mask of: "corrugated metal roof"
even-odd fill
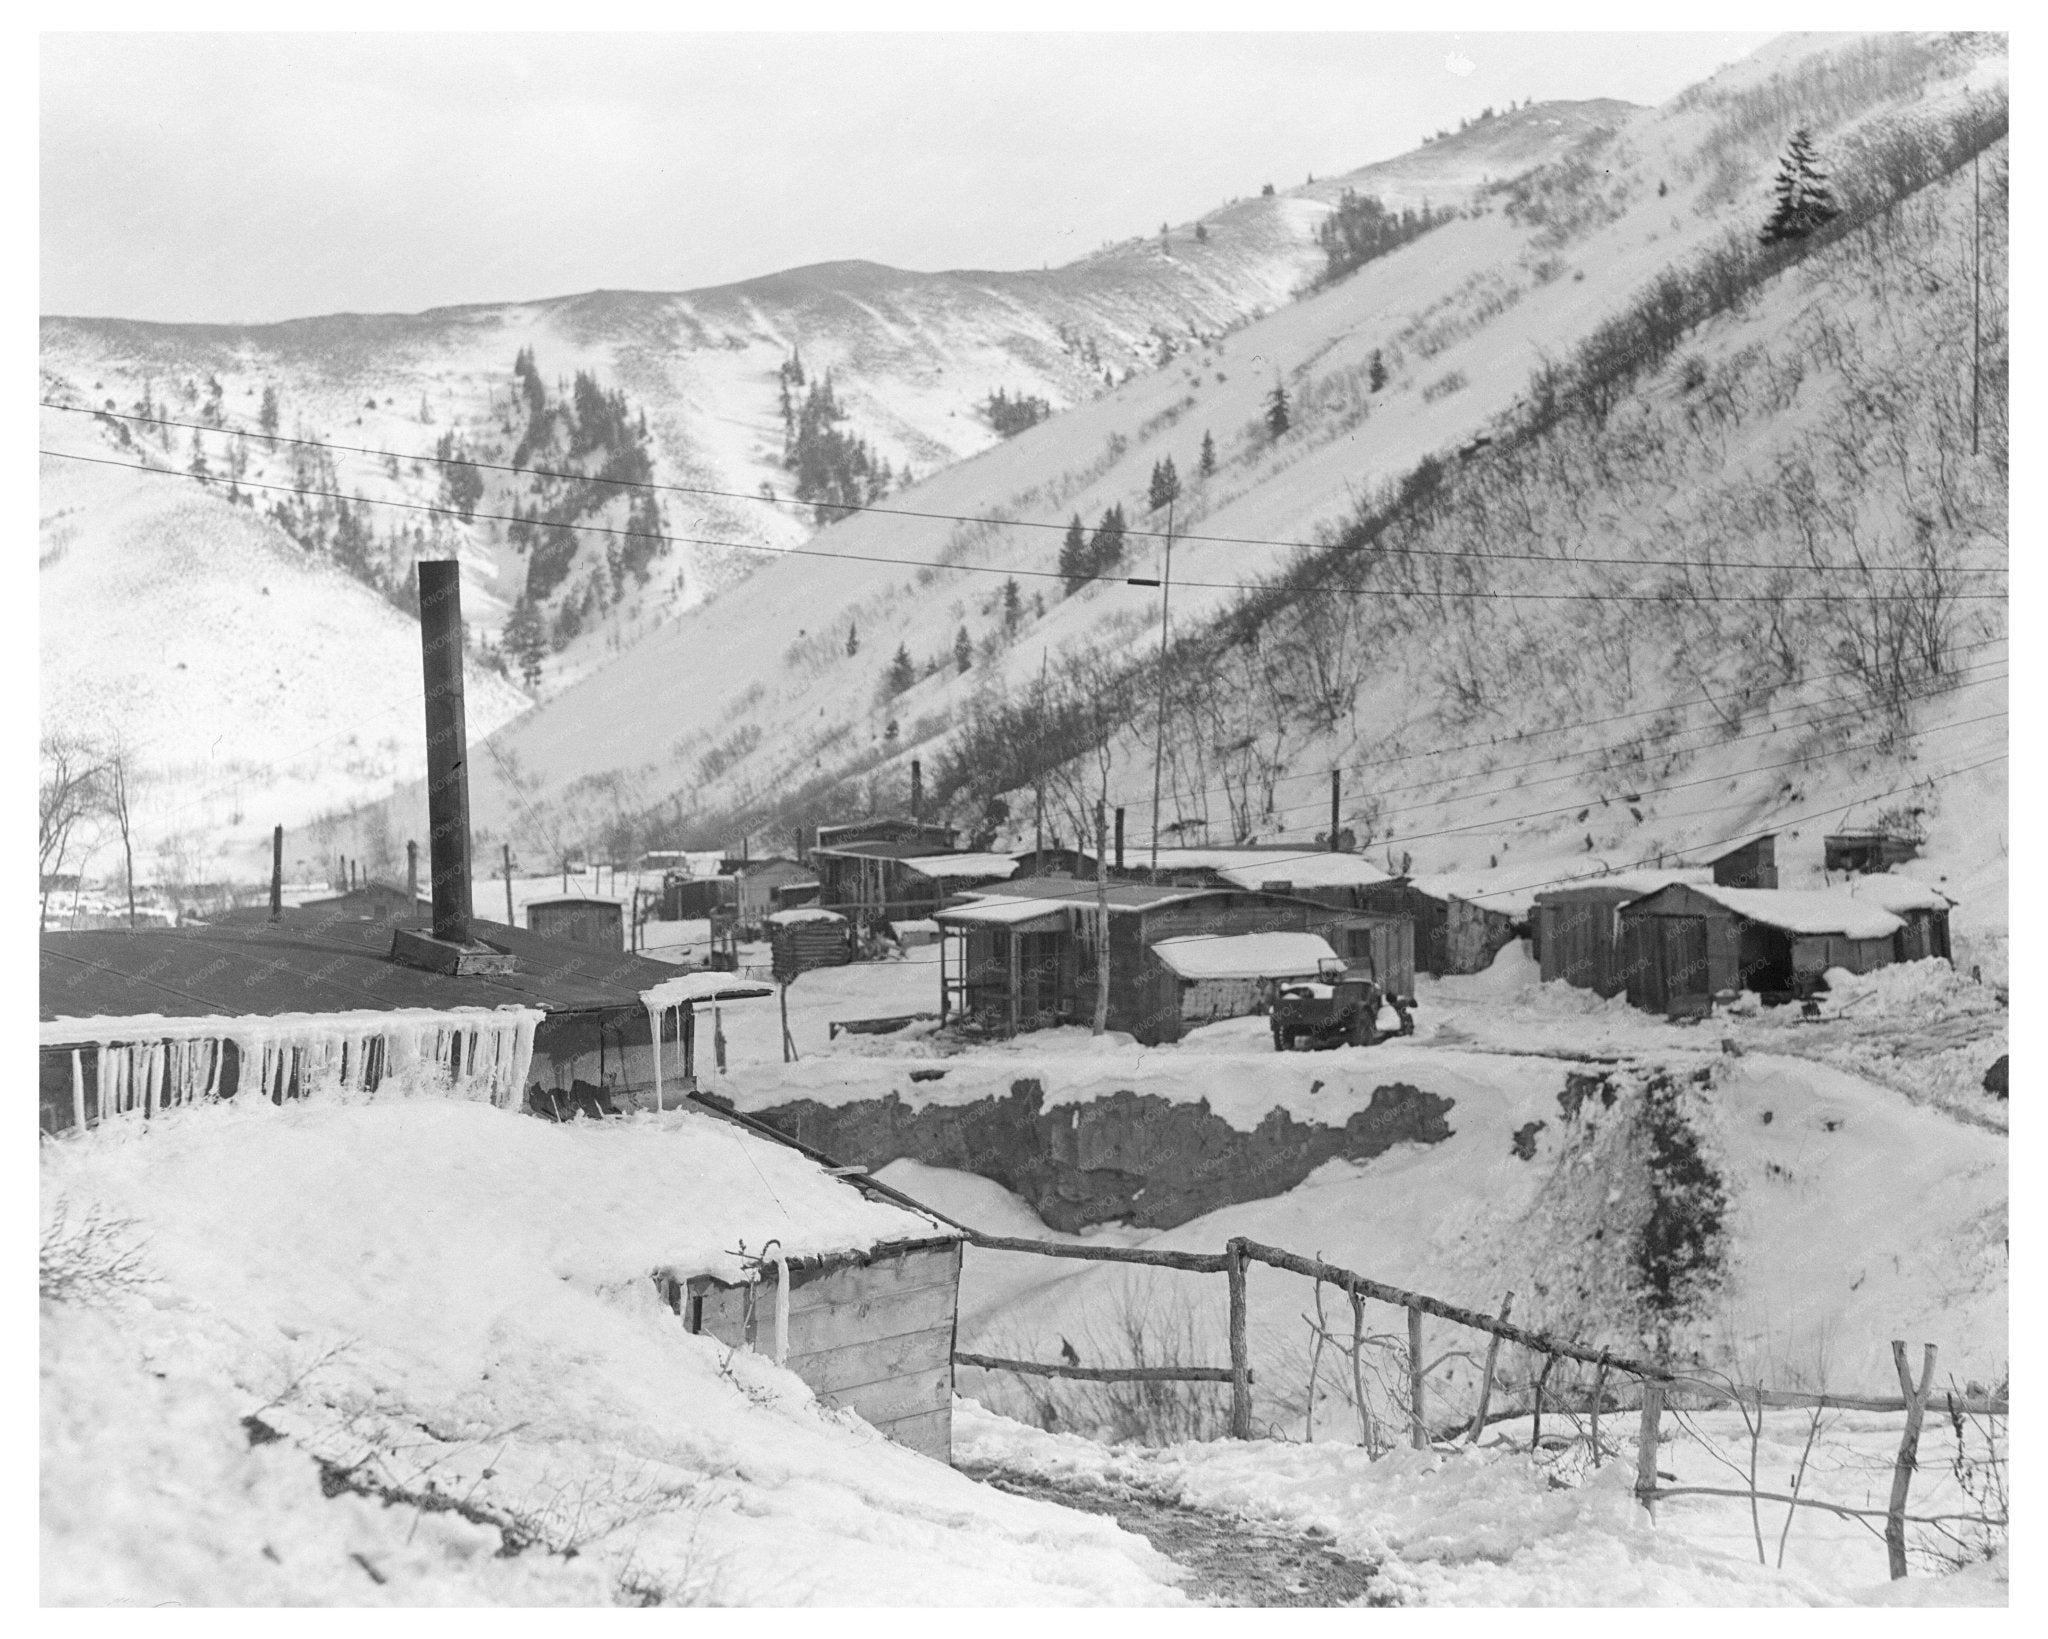
[[[474,935],[519,957],[520,971],[505,975],[444,975],[392,961],[388,956],[394,924],[289,910],[279,920],[178,928],[47,933],[41,937],[40,1018],[158,1014],[176,1017],[260,1015],[373,1009],[536,1006],[549,1012],[641,1009],[640,993],[676,976],[676,967],[636,955],[591,949],[478,918]]]

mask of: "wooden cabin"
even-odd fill
[[[1149,849],[1141,851],[1125,866],[1125,876],[1161,885],[1265,891],[1310,900],[1336,908],[1370,908],[1364,896],[1396,879],[1357,853],[1318,851],[1294,844],[1217,848],[1160,848],[1155,865]],[[1388,910],[1386,914],[1406,914],[1401,910]]]
[[[526,907],[527,927],[540,936],[603,951],[621,952],[626,946],[622,903],[616,901],[571,896],[530,902]]]
[[[902,918],[928,919],[957,893],[1007,880],[1015,873],[1016,860],[1005,854],[935,851],[927,841],[858,840],[812,847],[809,858],[820,884],[819,906],[844,916],[861,931]]]
[[[1823,869],[1829,873],[1883,873],[1918,857],[1920,844],[1917,839],[1879,830],[1841,832],[1823,837]]]
[[[778,896],[786,889],[806,891],[811,899],[816,899],[821,885],[814,871],[788,857],[772,856],[740,863],[732,874],[737,884],[732,909],[740,938],[758,939],[770,913],[785,907]]]
[[[1914,879],[1883,873],[1853,876],[1842,889],[1853,898],[1882,908],[1901,918],[1904,925],[1894,937],[1894,961],[1903,962],[1935,957],[1953,962],[1948,915],[1956,902],[1940,889]]]
[[[1410,917],[1414,925],[1416,969],[1437,976],[1484,973],[1501,949],[1522,935],[1534,906],[1528,892],[1499,892],[1477,887],[1478,877],[1445,875],[1394,879],[1359,890],[1361,908]]]
[[[1329,906],[1302,898],[1240,889],[1186,888],[1112,882],[1101,891],[1109,906],[1109,1026],[1149,1045],[1178,1039],[1192,1026],[1226,1016],[1216,993],[1190,990],[1190,979],[1153,950],[1164,939],[1275,933],[1315,934],[1348,963],[1370,967],[1389,994],[1413,997],[1413,927],[1407,918]],[[1002,1033],[1093,1021],[1099,937],[1096,883],[1043,878],[986,889],[935,917],[950,936],[940,947],[941,1016],[969,1018]],[[1242,984],[1238,1012],[1252,1012],[1257,1005],[1256,986]]]
[[[1635,872],[1588,878],[1535,893],[1533,934],[1542,982],[1558,980],[1610,997],[1622,993],[1628,983],[1620,947],[1619,910],[1624,905],[1674,882],[1711,882],[1711,873],[1703,868],[1660,872]]]
[[[41,941],[40,1103],[45,1132],[195,1100],[235,1097],[248,1085],[281,1102],[330,1083],[372,1091],[391,1073],[432,1072],[422,1054],[493,1101],[560,1118],[668,1104],[695,1086],[695,1007],[772,995],[771,986],[727,974],[681,974],[671,965],[624,953],[600,952],[479,918],[476,939],[512,959],[511,971],[440,974],[393,958],[394,925],[299,909],[268,920],[156,929],[44,934]]]
[[[1903,920],[1880,907],[1838,890],[1732,889],[1709,883],[1673,884],[1630,902],[1619,911],[1621,960],[1630,1004],[1672,1016],[1701,1016],[1711,1011],[1712,998],[1724,992],[1752,991],[1771,1000],[1811,993],[1829,967],[1862,973],[1891,962]]]

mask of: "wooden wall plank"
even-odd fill
[[[936,1327],[953,1325],[958,1295],[952,1286],[928,1286],[897,1293],[885,1293],[868,1300],[815,1307],[799,1312],[792,1308],[788,1344],[792,1354],[813,1354],[872,1340],[904,1336]]]
[[[949,1362],[944,1366],[893,1379],[820,1396],[821,1400],[849,1408],[871,1423],[881,1424],[919,1413],[937,1410],[949,1406],[952,1392],[952,1370]]]
[[[951,1426],[952,1410],[950,1402],[944,1407],[871,1425],[892,1441],[943,1463],[951,1463]]]
[[[786,1364],[821,1396],[946,1366],[952,1358],[952,1326],[950,1317],[944,1323],[916,1332],[889,1338],[870,1338],[844,1346],[791,1354]]]

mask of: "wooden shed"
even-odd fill
[[[1712,873],[1701,868],[1676,871],[1623,873],[1582,879],[1535,893],[1533,933],[1542,981],[1560,980],[1608,998],[1623,992],[1627,981],[1620,945],[1619,911],[1623,905],[1675,882],[1710,883]]]
[[[1810,992],[1830,967],[1865,972],[1893,961],[1895,937],[1905,925],[1898,916],[1838,889],[1798,891],[1729,888],[1708,884],[1673,884],[1625,905],[1619,913],[1622,960],[1629,1002],[1646,1010],[1679,1016],[1706,1014],[1716,994],[1749,990],[1772,1000]]]
[[[528,929],[541,936],[600,951],[617,952],[625,950],[623,907],[619,901],[571,896],[530,902],[526,908]]]
[[[788,983],[804,972],[823,967],[845,965],[852,960],[851,930],[846,918],[818,907],[803,907],[769,913],[766,919],[774,977],[780,982]]]
[[[1191,1005],[1187,980],[1152,949],[1163,939],[1273,933],[1314,933],[1347,962],[1370,967],[1388,993],[1410,999],[1413,992],[1413,927],[1407,918],[1323,905],[1297,897],[1237,889],[1180,888],[1121,882],[1108,884],[1110,992],[1108,1026],[1149,1044],[1176,1040],[1195,1024],[1222,1016],[1216,997],[1204,991]],[[1100,932],[1096,883],[1042,878],[985,890],[940,912],[936,919],[951,936],[940,947],[941,1012],[946,1017],[965,1016],[1004,1033],[1093,1020]],[[1256,986],[1243,985],[1240,1012],[1256,1006]]]
[[[1438,977],[1485,972],[1499,951],[1518,937],[1530,918],[1534,902],[1526,892],[1499,892],[1479,887],[1477,877],[1443,875],[1396,879],[1359,891],[1362,908],[1409,917],[1414,925],[1416,969]]]
[[[1948,915],[1956,902],[1942,890],[1915,879],[1882,873],[1852,877],[1843,889],[1853,898],[1886,910],[1901,918],[1904,925],[1894,937],[1894,960],[1904,962],[1934,957],[1953,961]]]
[[[1881,830],[1845,831],[1823,838],[1823,868],[1829,873],[1883,873],[1918,857],[1920,845],[1917,839]]]
[[[1015,873],[1016,860],[1001,853],[936,852],[927,841],[862,840],[812,847],[809,858],[820,883],[819,906],[847,917],[860,931],[896,920],[929,918],[956,893],[1007,880]]]
[[[816,900],[821,885],[814,871],[792,859],[775,856],[741,863],[734,873],[736,888],[732,909],[739,935],[743,939],[758,939],[770,913],[784,907],[779,896],[785,888],[799,890],[802,897]]]
[[[663,1294],[687,1330],[772,1357],[804,1380],[823,1403],[850,1409],[888,1438],[942,1462],[950,1462],[955,1340],[961,1260],[961,1235],[938,1221],[905,1208],[900,1233],[855,1250],[791,1258],[784,1292],[781,1259],[774,1260],[765,1279],[743,1282],[672,1272],[664,1277]]]

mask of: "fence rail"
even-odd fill
[[[955,1351],[957,1364],[1043,1376],[1105,1382],[1228,1382],[1231,1386],[1231,1437],[1251,1438],[1253,1377],[1248,1346],[1248,1267],[1258,1263],[1335,1287],[1349,1295],[1354,1315],[1353,1351],[1363,1344],[1362,1300],[1370,1298],[1406,1311],[1408,1353],[1406,1393],[1410,1443],[1421,1449],[1432,1441],[1424,1405],[1423,1317],[1432,1316],[1489,1336],[1478,1415],[1455,1424],[1452,1433],[1469,1428],[1474,1439],[1485,1423],[1499,1341],[1512,1342],[1546,1358],[1535,1385],[1534,1415],[1541,1429],[1544,1383],[1558,1358],[1596,1367],[1592,1399],[1575,1410],[1590,1414],[1597,1454],[1601,1410],[1623,1410],[1603,1393],[1610,1372],[1638,1379],[1640,1394],[1635,1496],[1647,1511],[1663,1500],[1687,1496],[1719,1496],[1817,1509],[1852,1518],[1882,1519],[1891,1576],[1906,1577],[1905,1526],[1965,1521],[2002,1528],[2006,1518],[1983,1513],[1914,1515],[1906,1511],[1922,1422],[1929,1405],[1940,1405],[1953,1416],[2009,1416],[2008,1395],[1936,1395],[1931,1388],[1937,1349],[1926,1344],[1918,1383],[1907,1368],[1905,1342],[1893,1342],[1894,1363],[1903,1393],[1897,1397],[1783,1391],[1722,1381],[1512,1324],[1506,1318],[1511,1292],[1498,1317],[1378,1281],[1353,1270],[1238,1236],[1219,1254],[1053,1242],[984,1234],[947,1218],[981,1249],[1070,1259],[1152,1266],[1227,1277],[1230,1364],[1226,1367],[1097,1367],[1033,1362]],[[1656,1465],[1666,1398],[1675,1391],[1756,1407],[1904,1412],[1906,1419],[1886,1509],[1861,1509],[1806,1496],[1750,1489],[1666,1484]]]

